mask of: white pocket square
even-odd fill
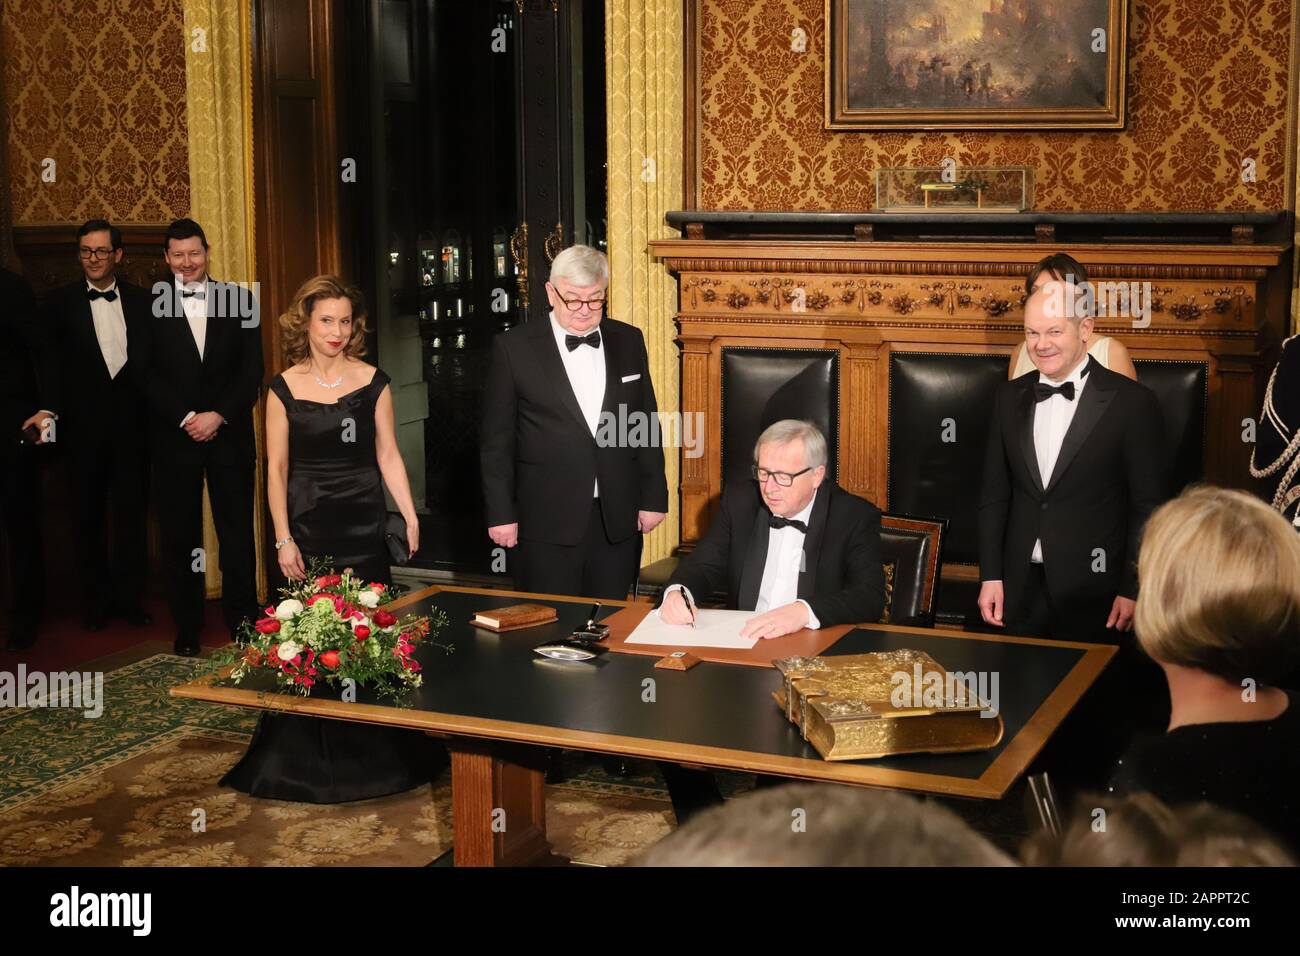
[[[640,373],[624,376],[620,380],[625,383],[641,379]]]

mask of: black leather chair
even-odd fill
[[[1007,356],[982,354],[896,352],[891,355],[889,384],[888,503],[893,513],[942,516],[950,522],[946,544],[947,560],[959,563],[978,562],[978,528],[976,519],[979,489],[995,392],[1007,375]]]
[[[721,455],[723,486],[730,480],[751,481],[752,451],[760,433],[773,423],[790,418],[813,421],[827,438],[827,477],[835,481],[838,474],[839,392],[838,372],[839,352],[831,349],[796,349],[749,347],[723,347],[722,352],[721,404],[722,408]],[[676,554],[642,568],[633,595],[657,601],[686,549],[679,549]],[[727,596],[722,592],[699,598],[704,606],[722,606]]]
[[[1162,409],[1170,496],[1176,496],[1185,487],[1204,478],[1208,393],[1208,368],[1205,362],[1179,360],[1149,359],[1136,359],[1134,363],[1138,374],[1138,381],[1155,393]]]
[[[827,439],[827,475],[832,481],[838,478],[839,388],[838,376],[839,354],[837,350],[725,347],[721,350],[722,368],[721,397],[721,453],[723,486],[732,479],[752,480],[753,447],[763,430],[781,419],[800,419],[812,421]]]
[[[888,514],[882,515],[881,549],[882,561],[893,566],[892,592],[887,619],[888,623],[924,627],[934,627],[939,578],[948,526],[947,519]]]

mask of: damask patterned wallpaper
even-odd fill
[[[826,44],[823,0],[702,0],[699,21],[699,209],[864,210],[874,206],[874,171],[879,166],[936,165],[950,155],[960,164],[1028,165],[1036,168],[1036,209],[1130,211],[1209,210],[1275,210],[1285,208],[1291,0],[1131,0],[1129,21],[1128,128],[1118,132],[986,133],[834,132],[823,129],[823,62]],[[807,31],[807,52],[793,52],[790,35],[796,26]],[[1255,159],[1256,182],[1242,182],[1242,159]]]
[[[100,215],[122,224],[165,222],[188,213],[190,204],[186,110],[186,71],[181,0],[3,0],[3,23],[11,204],[14,225],[78,222]],[[48,157],[56,162],[54,182],[42,182],[43,163]]]

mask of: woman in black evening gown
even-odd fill
[[[385,483],[405,518],[410,553],[418,549],[418,525],[405,469],[396,444],[389,376],[360,360],[365,340],[365,304],[359,291],[328,275],[306,281],[281,319],[286,370],[271,381],[267,398],[268,502],[275,528],[278,563],[286,578],[301,579],[311,558],[328,558],[334,572],[350,567],[363,582],[391,583],[388,551],[384,536],[386,514]],[[415,731],[294,715],[264,714],[247,752],[220,782],[255,797],[322,803],[353,801],[400,792],[428,782],[445,761],[445,754],[428,736]]]

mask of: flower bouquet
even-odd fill
[[[365,584],[346,568],[341,574],[331,572],[324,561],[311,560],[305,577],[280,590],[283,599],[277,606],[264,608],[264,617],[241,623],[237,642],[215,653],[211,661],[215,669],[231,668],[229,676],[236,685],[254,670],[272,671],[281,690],[307,695],[317,683],[373,688],[380,696],[396,697],[402,691],[422,685],[420,664],[412,657],[417,646],[447,625],[447,617],[436,609],[431,616],[410,615],[400,618],[382,607],[393,599],[389,587],[376,583]],[[450,652],[450,646],[437,645]]]

